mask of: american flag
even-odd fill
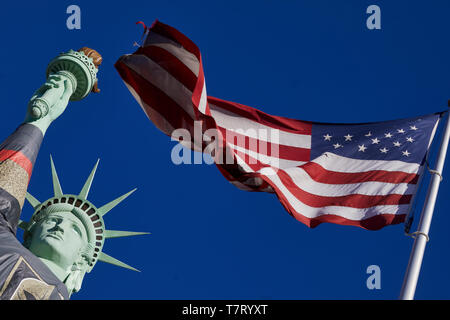
[[[356,124],[331,124],[297,120],[270,115],[252,107],[212,97],[207,95],[201,55],[199,49],[191,40],[174,28],[155,20],[151,27],[146,29],[146,38],[136,52],[120,57],[115,66],[126,85],[148,117],[161,131],[170,136],[177,129],[182,128],[188,130],[193,140],[181,142],[196,151],[205,151],[206,142],[194,139],[196,121],[201,121],[203,135],[212,128],[220,132],[218,151],[214,154],[217,167],[227,180],[242,190],[275,193],[286,210],[295,218],[312,228],[324,222],[357,226],[374,231],[388,225],[402,223],[409,212],[422,174],[426,156],[442,113],[437,113],[413,118],[383,122]],[[224,155],[231,157],[232,161],[216,161]]]

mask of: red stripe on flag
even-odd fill
[[[238,103],[232,102],[209,96],[208,97],[208,102],[235,114],[256,122],[270,127],[276,129],[288,132],[307,135],[311,135],[312,129],[312,123],[310,122],[286,118],[278,116],[270,115],[264,112],[254,108],[244,105]]]
[[[416,184],[418,180],[418,174],[408,173],[397,171],[393,171],[375,170],[371,171],[350,173],[331,171],[324,168],[320,165],[314,162],[308,162],[300,167],[305,170],[312,179],[320,183],[333,184],[350,184],[374,181],[372,182],[396,183],[394,184],[403,183]]]
[[[393,225],[403,223],[407,214],[380,214],[375,216],[374,216],[367,219],[358,221],[354,220],[350,220],[337,215],[323,215],[315,218],[309,219],[302,216],[305,219],[296,219],[312,228],[316,227],[322,223],[331,223],[340,225],[355,226],[368,230],[376,231],[388,225]]]
[[[191,137],[193,137],[193,120],[187,112],[168,96],[137,73],[128,67],[119,60],[115,65],[116,68],[121,76],[136,92],[144,102],[156,110],[174,129],[181,128],[185,128],[191,132]],[[163,132],[171,137],[172,132]]]
[[[261,162],[255,158],[247,154],[237,150],[233,149],[232,148],[232,152],[242,159],[253,171],[257,171],[263,168],[269,167],[270,166]]]
[[[227,128],[219,127],[218,128],[226,141],[239,147],[241,147],[251,151],[259,153],[266,156],[273,156],[282,159],[296,161],[309,161],[310,157],[310,149],[290,146],[282,145],[276,143],[264,141],[241,134],[235,131],[231,131],[226,129]],[[277,150],[279,154],[272,154],[272,152]]]
[[[199,72],[196,86],[192,94],[192,101],[197,108],[198,108],[200,107],[201,97],[204,89],[205,91],[205,82],[202,64],[201,61],[201,57],[200,59]],[[210,114],[208,106],[206,105],[204,113],[208,115]],[[207,98],[205,94],[206,99],[205,100],[207,105]]]
[[[403,222],[407,214],[385,214],[381,213],[366,219],[360,220],[351,220],[338,215],[326,214],[313,218],[309,218],[295,211],[281,191],[276,185],[269,180],[265,179],[274,190],[277,197],[289,214],[299,221],[311,228],[315,228],[322,223],[330,223],[342,225],[357,226],[369,230],[378,230],[388,225],[398,224]]]
[[[331,206],[338,206],[356,208],[368,208],[383,205],[394,205],[409,204],[413,195],[392,194],[384,195],[373,195],[353,194],[342,196],[323,196],[312,194],[303,190],[293,182],[289,175],[282,170],[277,173],[282,182],[297,199],[308,206],[317,208]]]
[[[152,60],[160,66],[192,92],[195,88],[197,81],[197,76],[182,62],[176,57],[166,50],[160,47],[152,45],[147,45],[149,46],[139,48],[134,54],[142,54],[146,56]]]
[[[151,31],[159,34],[169,39],[182,45],[185,49],[193,54],[198,58],[200,58],[200,52],[198,48],[195,43],[183,34],[174,28],[156,20],[149,29]]]
[[[194,89],[192,92],[192,100],[193,104],[197,107],[194,111],[198,120],[203,116],[200,115],[198,110],[201,99],[202,93],[205,88],[204,75],[200,51],[196,45],[188,38],[177,30],[156,20],[151,27],[150,31],[156,33],[182,45],[184,49],[190,52],[196,56],[199,62],[199,70],[196,84]],[[204,112],[207,116],[210,114],[209,108],[206,100],[206,104]]]

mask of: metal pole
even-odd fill
[[[418,229],[415,233],[415,240],[412,249],[400,296],[399,298],[403,300],[413,300],[422,262],[426,244],[429,239],[428,236],[434,208],[438,192],[439,186],[442,176],[442,172],[445,159],[450,136],[450,118],[448,113],[447,116],[447,120],[436,164],[436,169],[431,171],[432,175],[424,205],[422,211]]]

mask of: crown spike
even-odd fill
[[[52,175],[53,186],[54,192],[54,196],[57,197],[61,197],[63,194],[62,190],[58,177],[54,164],[51,154],[50,156],[51,165]]]
[[[103,216],[121,202],[137,189],[137,187],[129,192],[110,202],[106,204],[97,210],[97,213],[102,216]]]
[[[140,271],[118,260],[108,255],[103,252],[100,252],[98,260],[104,262],[118,266],[124,268],[139,272],[141,272]]]
[[[131,232],[127,231],[109,230],[105,230],[105,238],[107,239],[111,238],[126,237],[140,235],[149,234],[151,233],[145,232]]]
[[[40,204],[41,204],[39,200],[38,200],[33,196],[29,193],[27,191],[25,197],[35,210]]]
[[[100,159],[98,159],[95,165],[85,183],[82,189],[79,194],[79,198],[80,197],[83,199],[87,199],[88,194],[90,190],[95,173]]]

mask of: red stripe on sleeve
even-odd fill
[[[11,160],[13,161],[22,167],[28,174],[29,178],[31,177],[32,169],[33,166],[31,162],[23,153],[19,151],[3,149],[4,150],[0,150],[0,161]]]

